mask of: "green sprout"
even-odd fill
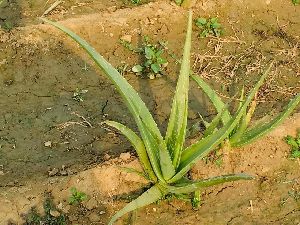
[[[298,130],[297,135],[296,137],[293,137],[289,135],[285,137],[285,140],[288,145],[290,145],[291,149],[291,157],[294,158],[300,158],[300,130]]]
[[[202,38],[212,36],[218,37],[222,35],[223,33],[223,29],[221,25],[218,21],[218,18],[212,17],[214,18],[205,19],[207,18],[197,18],[195,22],[197,27],[198,27],[203,31],[200,33],[200,37]]]
[[[87,199],[87,195],[83,192],[77,191],[78,190],[74,187],[72,187],[71,190],[71,196],[69,198],[69,204],[73,205],[78,204],[79,204]]]
[[[137,5],[141,3],[141,0],[131,0],[131,3]]]
[[[127,5],[131,5],[129,4],[137,6],[143,4],[147,2],[147,0],[146,1],[144,0],[123,0],[123,3]]]
[[[43,205],[44,213],[40,214],[35,207],[31,208],[31,209],[25,219],[26,223],[24,224],[33,225],[39,225],[43,224],[52,225],[66,225],[67,223],[67,216],[65,215],[54,205],[53,200],[51,196],[47,197]],[[52,212],[54,212],[58,215],[53,215],[55,214]]]
[[[177,5],[181,5],[183,1],[184,0],[175,0],[175,2]]]
[[[300,0],[292,0],[292,2],[295,6],[300,4]]]
[[[159,42],[159,44],[153,44],[150,42],[150,38],[148,36],[144,36],[144,40],[141,48],[134,48],[129,42],[122,40],[121,39],[121,44],[126,48],[133,52],[141,54],[143,57],[143,62],[142,64],[138,64],[132,67],[132,72],[136,73],[138,75],[146,74],[150,79],[153,79],[162,75],[163,75],[163,69],[167,66],[168,62],[163,56],[163,55],[165,51],[166,47],[164,42]]]
[[[111,225],[121,217],[126,214],[137,209],[159,201],[169,195],[179,196],[185,194],[196,194],[190,198],[197,197],[200,201],[197,191],[207,187],[237,180],[250,180],[254,177],[244,174],[232,174],[197,180],[192,180],[188,178],[187,174],[197,161],[202,159],[224,141],[237,125],[251,101],[263,79],[262,78],[251,92],[238,111],[222,128],[210,135],[200,139],[190,146],[185,147],[185,143],[188,109],[188,98],[190,66],[192,27],[192,11],[189,15],[187,32],[182,61],[175,94],[173,101],[168,125],[165,137],[163,137],[149,110],[138,94],[123,76],[92,47],[84,40],[70,30],[59,24],[43,18],[44,21],[63,31],[79,44],[91,57],[108,78],[112,81],[121,95],[137,125],[140,136],[131,129],[120,123],[113,121],[105,121],[106,124],[117,129],[127,137],[135,149],[137,153],[145,175],[149,180],[151,186],[148,190],[132,201],[114,215],[109,223]]]

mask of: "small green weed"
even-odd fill
[[[292,2],[295,6],[300,4],[300,0],[292,0]]]
[[[123,4],[128,5],[135,5],[136,6],[147,3],[149,1],[147,0],[123,0]]]
[[[175,2],[177,5],[181,5],[183,1],[184,0],[175,0]]]
[[[138,75],[145,75],[152,79],[159,77],[164,74],[163,73],[163,69],[167,66],[168,62],[163,56],[164,53],[166,48],[162,41],[157,44],[154,44],[150,42],[150,38],[148,36],[144,36],[144,40],[141,48],[134,48],[130,43],[125,41],[121,41],[121,44],[126,48],[133,52],[141,54],[143,57],[143,63],[139,64],[136,65],[132,67],[132,72],[136,73]]]
[[[137,5],[141,3],[141,0],[131,0],[131,3]]]
[[[300,158],[300,130],[298,130],[297,135],[296,137],[293,137],[289,135],[284,138],[287,144],[291,146],[291,157],[294,158]]]
[[[210,36],[214,36],[218,37],[222,35],[223,33],[223,29],[221,25],[218,21],[218,18],[214,17],[212,18],[207,19],[205,18],[197,18],[195,22],[197,27],[198,27],[203,31],[200,33],[200,37],[202,38]]]
[[[79,204],[87,199],[88,196],[83,192],[78,191],[75,187],[72,187],[71,190],[72,195],[69,198],[69,204],[73,205],[78,204]]]
[[[83,102],[84,100],[84,96],[83,98],[84,94],[85,94],[89,91],[87,90],[83,90],[85,89],[80,90],[79,88],[76,88],[76,90],[73,94],[73,100],[80,102]]]
[[[281,207],[283,207],[288,201],[288,200],[292,198],[294,201],[298,202],[300,199],[300,191],[295,190],[291,190],[289,191],[288,192],[288,196],[287,196],[283,198],[282,197],[279,205]]]
[[[44,203],[44,214],[46,215],[40,215],[35,208],[32,208],[28,215],[27,215],[25,221],[26,219],[25,225],[38,225],[42,224],[53,225],[65,225],[67,224],[67,220],[66,216],[61,213],[61,212],[57,210],[53,202],[51,197],[47,197]],[[59,215],[54,215],[54,213],[58,214]]]
[[[193,209],[196,209],[200,207],[202,203],[201,198],[201,192],[202,191],[198,190],[193,193],[193,197],[191,198],[191,202]]]
[[[2,25],[2,27],[4,30],[9,32],[10,31],[14,28],[14,26],[11,22],[7,21],[5,21]]]

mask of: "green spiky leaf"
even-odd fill
[[[241,146],[252,142],[253,141],[269,132],[281,123],[288,117],[300,102],[300,94],[299,94],[293,99],[292,99],[283,112],[282,111],[279,115],[269,122],[263,125],[260,125],[250,129],[247,131],[245,133],[240,139],[237,143],[232,143],[233,146]]]
[[[127,204],[124,208],[117,212],[112,218],[108,225],[112,225],[117,219],[121,217],[127,213],[135,210],[142,207],[146,206],[159,200],[165,195],[157,185],[155,185],[145,192],[140,196],[136,199]]]
[[[175,95],[173,99],[173,102],[170,117],[166,134],[166,138],[165,138],[168,150],[170,152],[175,170],[179,163],[182,150],[186,134],[187,119],[188,107],[188,91],[189,85],[190,63],[191,37],[192,31],[192,17],[190,12],[189,18],[183,57],[181,65],[180,73],[177,84]]]
[[[190,181],[185,183],[181,183],[174,186],[175,187],[170,188],[170,192],[178,194],[183,193],[187,193],[196,191],[200,189],[201,188],[208,187],[224,183],[229,182],[240,180],[248,180],[255,179],[253,178],[255,177],[244,174],[228,174],[230,175],[225,175],[211,178],[199,180],[200,181]]]

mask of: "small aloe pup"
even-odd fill
[[[293,98],[286,107],[284,111],[283,111],[270,121],[266,123],[259,123],[258,125],[249,127],[249,124],[256,107],[257,101],[256,103],[255,97],[251,103],[248,108],[248,112],[246,108],[245,108],[242,116],[236,126],[229,134],[223,145],[226,148],[242,146],[250,143],[261,137],[269,132],[277,126],[287,118],[297,106],[300,102],[300,94],[299,94]],[[192,79],[196,82],[212,102],[218,113],[214,120],[210,123],[204,122],[206,126],[206,130],[204,132],[204,137],[211,134],[215,132],[220,122],[224,125],[228,123],[232,118],[231,114],[221,99],[217,94],[203,79],[198,76],[192,75]],[[272,66],[272,63],[262,76],[259,82],[263,82],[263,81],[268,74]],[[242,88],[239,107],[238,111],[243,105],[244,99],[244,91]]]
[[[122,97],[133,117],[138,127],[139,135],[127,127],[117,122],[111,121],[106,121],[107,124],[117,129],[127,137],[137,152],[138,156],[146,177],[148,177],[151,183],[151,187],[139,197],[128,204],[114,215],[108,225],[113,224],[118,218],[129,212],[145,206],[164,198],[167,195],[179,195],[192,193],[202,188],[237,180],[248,180],[254,178],[245,174],[233,174],[198,180],[190,180],[185,176],[188,172],[197,161],[204,157],[221,143],[230,134],[242,117],[246,108],[249,104],[259,85],[255,87],[234,116],[220,129],[214,133],[200,140],[188,147],[184,147],[186,133],[188,106],[188,97],[190,66],[191,34],[192,34],[192,12],[189,13],[188,25],[180,73],[178,79],[176,90],[172,105],[170,117],[165,137],[163,137],[157,125],[145,104],[134,89],[118,71],[110,64],[92,47],[87,42],[71,31],[59,24],[43,18],[43,21],[51,24],[64,32],[79,44],[91,57],[108,78],[112,81]]]

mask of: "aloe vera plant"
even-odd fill
[[[243,115],[240,119],[236,126],[229,134],[225,142],[227,147],[233,147],[242,146],[246,144],[250,143],[268,133],[286,119],[292,112],[297,106],[300,102],[300,94],[299,94],[293,98],[282,112],[269,122],[263,124],[259,123],[258,125],[249,127],[249,125],[257,103],[255,98],[248,107],[248,112],[246,108],[243,109]],[[195,81],[208,97],[213,104],[215,108],[218,113],[219,117],[218,116],[210,123],[204,122],[206,125],[206,129],[204,133],[204,136],[208,135],[216,131],[219,124],[221,121],[225,126],[232,118],[232,116],[225,104],[218,95],[203,79],[198,76],[192,74],[191,78]],[[272,63],[262,76],[260,80],[256,86],[259,87],[262,83],[265,78],[268,74],[272,66]],[[244,90],[242,89],[241,93],[239,109],[243,106],[244,98]],[[255,88],[257,93],[258,89],[259,88]]]
[[[186,177],[187,173],[198,160],[204,157],[224,140],[232,131],[237,126],[261,81],[245,100],[235,115],[231,117],[223,127],[217,131],[199,140],[195,143],[188,147],[184,147],[186,132],[188,108],[188,97],[190,66],[191,35],[192,31],[192,12],[189,13],[188,25],[181,67],[175,94],[172,105],[170,117],[165,137],[163,137],[157,125],[145,104],[134,89],[118,71],[110,64],[92,47],[83,39],[71,31],[60,24],[43,19],[46,22],[51,24],[64,32],[79,44],[91,57],[113,83],[123,98],[137,125],[139,131],[139,135],[129,128],[122,124],[112,121],[106,121],[107,124],[117,129],[126,136],[133,146],[137,153],[145,174],[149,179],[152,185],[148,190],[136,199],[129,203],[122,209],[113,216],[109,224],[113,224],[117,219],[127,213],[155,202],[163,198],[168,195],[178,195],[196,192],[201,188],[238,180],[248,180],[254,177],[244,174],[232,174],[199,180],[191,180]]]

